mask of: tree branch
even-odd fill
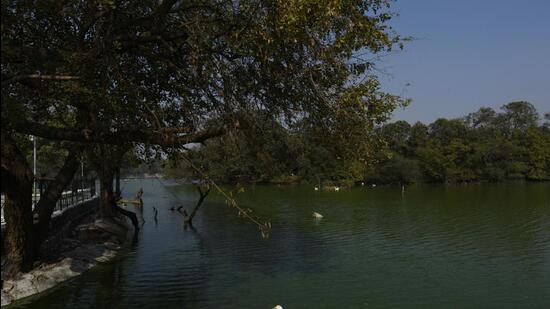
[[[198,201],[195,207],[190,214],[185,220],[185,222],[192,226],[192,221],[198,210],[202,204],[204,200],[208,195],[210,191],[210,187],[206,188],[206,192],[202,190],[200,185],[197,186],[197,192],[198,190],[200,196]]]
[[[59,171],[52,182],[47,187],[46,191],[41,196],[33,212],[33,213],[38,215],[38,224],[35,226],[36,236],[35,242],[39,251],[41,243],[48,233],[49,223],[57,202],[60,198],[64,189],[72,180],[80,162],[79,159],[82,149],[80,148],[75,148],[70,150],[66,158],[63,166]]]
[[[18,82],[26,80],[38,80],[61,81],[70,81],[79,80],[80,78],[79,76],[65,75],[52,75],[32,74],[23,74],[21,75],[17,75],[6,80],[2,81],[2,86],[5,86],[15,82]]]
[[[225,134],[225,129],[221,127],[208,128],[201,131],[197,131],[180,136],[177,132],[187,131],[189,128],[165,128],[161,130],[121,130],[114,132],[101,132],[88,129],[79,130],[62,128],[45,125],[24,119],[18,119],[13,116],[12,121],[13,129],[20,133],[33,135],[54,140],[62,140],[75,142],[88,143],[119,145],[130,143],[140,143],[157,145],[165,147],[176,148],[189,143],[201,143],[211,138]]]

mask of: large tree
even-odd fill
[[[284,126],[298,125],[315,130],[318,139],[328,132],[342,146],[346,140],[363,142],[375,123],[384,120],[389,112],[404,102],[397,97],[382,93],[372,70],[376,57],[401,45],[402,40],[386,23],[391,17],[388,0],[343,1],[271,0],[228,1],[205,0],[184,1],[2,1],[2,65],[2,133],[17,132],[55,140],[113,145],[138,143],[176,148],[188,143],[197,143],[239,128],[251,112],[263,112]],[[29,201],[20,200],[13,210],[28,218]],[[11,173],[11,166],[2,164],[2,175]],[[28,175],[20,174],[22,185]],[[21,160],[18,151],[9,152]],[[99,173],[108,178],[112,173]]]
[[[32,197],[33,177],[32,172],[25,159],[25,155],[21,151],[16,138],[7,131],[2,131],[1,146],[2,195],[4,193],[4,203],[6,227],[6,233],[5,242],[8,261],[6,269],[3,269],[3,275],[10,275],[20,270],[28,270],[34,261],[40,254],[40,249],[47,235],[50,223],[50,219],[57,202],[61,196],[64,189],[71,181],[80,164],[79,158],[81,151],[80,147],[70,146],[65,157],[63,166],[58,169],[55,176],[41,195],[36,207],[32,210]]]

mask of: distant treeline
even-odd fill
[[[350,184],[360,182],[385,184],[398,183],[430,182],[435,183],[519,180],[550,181],[550,114],[546,113],[543,120],[532,104],[525,102],[513,102],[502,106],[500,113],[490,108],[483,108],[460,119],[439,119],[428,125],[418,122],[412,125],[404,121],[399,121],[372,128],[372,135],[360,137],[350,134],[357,142],[345,138],[348,132],[327,133],[313,127],[295,126],[289,129],[266,121],[256,121],[254,125],[262,127],[254,136],[235,135],[219,138],[193,150],[189,155],[194,165],[203,170],[212,178],[221,183],[256,182],[288,183],[302,181],[318,184]],[[165,170],[167,176],[193,178],[194,170],[187,165],[170,161]]]
[[[550,180],[550,113],[545,114],[545,122],[541,124],[539,115],[534,107],[526,102],[514,102],[502,106],[500,113],[490,108],[483,108],[460,119],[439,119],[428,125],[417,122],[413,126],[403,120],[387,124],[379,129],[379,134],[387,143],[389,149],[388,156],[379,156],[377,163],[370,166],[367,170],[365,178],[368,182],[389,183],[435,182],[465,182],[519,180]]]

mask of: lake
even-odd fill
[[[317,192],[310,186],[285,187],[252,186],[237,195],[240,205],[254,209],[254,214],[271,221],[273,228],[269,239],[262,240],[257,227],[241,218],[216,195],[209,196],[195,218],[193,229],[185,228],[180,215],[167,209],[182,203],[190,209],[198,196],[192,187],[177,185],[166,180],[164,186],[157,180],[131,180],[123,183],[124,195],[129,196],[144,187],[144,224],[137,241],[128,247],[115,262],[102,265],[46,293],[19,303],[18,308],[271,308],[278,303],[285,308],[365,308],[369,307],[468,308],[550,308],[550,184],[494,184],[451,186],[410,186],[402,193],[398,187],[361,187],[335,192]],[[312,219],[313,210],[325,216],[321,221]],[[153,220],[153,206],[159,210],[158,223]]]

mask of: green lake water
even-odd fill
[[[195,202],[196,194],[192,187],[175,185],[163,186],[156,180],[123,182],[126,197],[144,187],[144,223],[138,241],[128,247],[116,261],[102,265],[50,291],[16,304],[20,308],[270,308],[277,304],[286,308],[550,308],[550,184],[521,184],[446,186],[410,186],[403,193],[396,187],[362,187],[336,192],[317,192],[311,186],[289,187],[260,186],[250,187],[238,195],[240,204],[253,209],[255,214],[270,221],[273,227],[270,239],[262,240],[256,227],[240,218],[217,196],[210,196],[195,218],[194,229],[185,229],[180,216],[167,209],[182,203],[189,209]],[[320,222],[312,218],[313,210],[325,216]],[[158,224],[153,221],[153,206],[159,209]]]

